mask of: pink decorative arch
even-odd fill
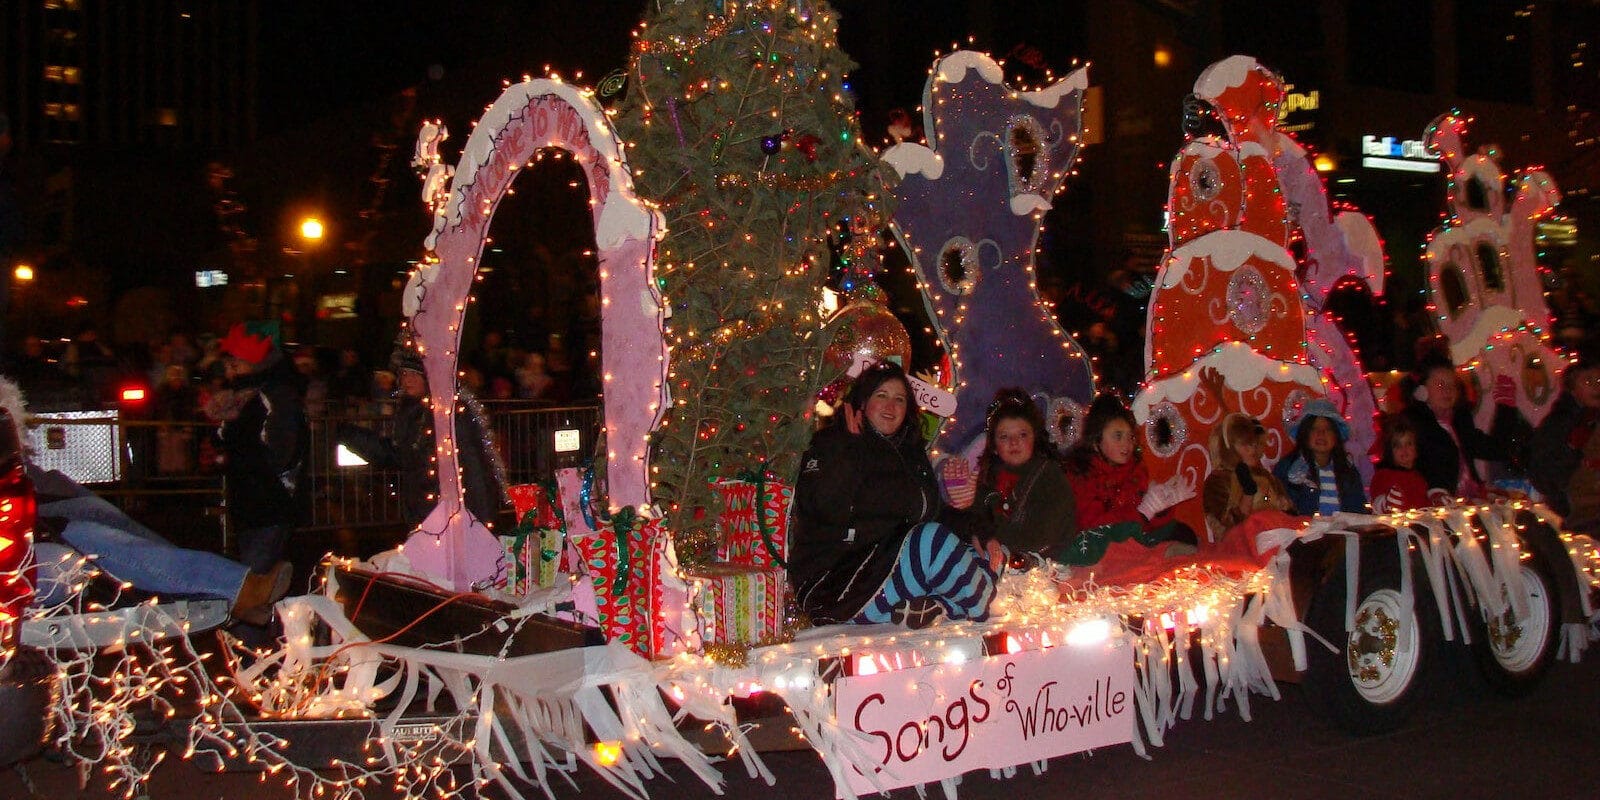
[[[620,140],[590,91],[549,78],[513,84],[490,106],[470,136],[445,194],[435,148],[444,133],[434,125],[425,126],[418,147],[419,157],[434,164],[426,194],[436,213],[427,245],[433,255],[411,275],[404,297],[404,309],[420,342],[435,423],[441,501],[408,541],[405,553],[413,567],[462,589],[493,578],[503,566],[497,541],[464,506],[454,433],[455,399],[462,324],[475,274],[496,207],[518,174],[542,148],[559,148],[570,153],[588,177],[598,253],[602,314],[602,358],[607,454],[607,497],[610,508],[650,504],[646,457],[649,434],[658,426],[668,404],[663,304],[652,277],[653,246],[665,228],[660,214],[635,196]]]

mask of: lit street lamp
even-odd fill
[[[301,220],[299,227],[299,231],[301,238],[309,243],[314,243],[319,242],[323,239],[325,231],[323,223],[317,217],[308,217]]]
[[[34,269],[31,265],[24,263],[20,263],[15,268],[13,274],[16,281],[25,283],[33,281],[35,277]]]

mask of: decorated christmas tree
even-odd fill
[[[789,479],[812,431],[810,412],[817,389],[832,379],[821,358],[827,344],[817,305],[830,262],[826,236],[846,209],[877,202],[885,182],[876,157],[863,143],[843,78],[854,65],[836,46],[837,14],[824,2],[686,0],[660,4],[636,32],[629,68],[629,88],[618,119],[640,194],[660,205],[669,229],[658,248],[655,267],[669,310],[671,412],[652,444],[653,491],[686,541],[695,542],[695,509],[711,508],[708,480],[766,469]]]

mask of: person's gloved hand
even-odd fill
[[[1495,378],[1492,393],[1493,402],[1497,405],[1504,406],[1516,406],[1516,385],[1513,379],[1507,375],[1500,375]]]
[[[972,505],[977,491],[977,484],[969,463],[962,457],[956,456],[948,459],[941,465],[941,481],[950,506],[957,509],[966,509]]]
[[[1138,505],[1139,512],[1147,519],[1152,519],[1162,512],[1195,496],[1195,490],[1193,486],[1183,481],[1181,476],[1175,476],[1164,482],[1151,485]]]
[[[1400,487],[1396,486],[1391,488],[1387,493],[1374,497],[1372,504],[1375,513],[1382,514],[1389,513],[1399,509],[1403,501],[1403,495]]]

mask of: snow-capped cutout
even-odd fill
[[[1020,96],[1025,100],[1034,105],[1043,108],[1055,108],[1072,90],[1087,91],[1088,85],[1087,67],[1076,70],[1045,89],[1028,92],[1021,92]]]
[[[943,427],[935,446],[940,452],[960,453],[983,441],[983,410],[1001,387],[1019,386],[1036,398],[1067,398],[1085,406],[1094,395],[1090,360],[1074,340],[1063,331],[1037,294],[1032,259],[1042,216],[1071,169],[1081,144],[1081,102],[1088,75],[1083,69],[1035,93],[1006,88],[1000,66],[986,55],[960,50],[936,61],[925,87],[923,109],[929,147],[904,143],[890,149],[883,157],[903,178],[893,190],[899,202],[893,227],[913,261],[934,326],[952,362],[959,410]],[[958,270],[944,276],[946,245],[955,241],[971,242],[973,275]]]
[[[1526,323],[1523,316],[1518,310],[1507,306],[1491,306],[1481,310],[1473,319],[1472,326],[1457,338],[1452,338],[1450,346],[1450,354],[1453,361],[1459,364],[1466,364],[1490,343],[1490,339],[1498,334],[1515,329]]]
[[[1217,98],[1228,89],[1243,86],[1259,66],[1257,60],[1251,57],[1242,55],[1234,55],[1213,64],[1203,71],[1196,81],[1194,87],[1195,94],[1209,100]]]
[[[916,174],[931,180],[938,180],[943,174],[945,166],[944,158],[922,144],[903,142],[888,149],[881,154],[881,159],[898,173],[900,177]]]
[[[984,81],[994,84],[1003,84],[1004,78],[1003,68],[994,60],[986,54],[976,51],[958,50],[938,60],[936,75],[938,80],[948,83],[960,83],[968,71],[975,71]]]
[[[1142,424],[1148,419],[1151,409],[1164,401],[1177,405],[1187,403],[1202,384],[1201,377],[1203,369],[1214,369],[1222,378],[1226,387],[1237,392],[1248,392],[1270,381],[1281,383],[1295,383],[1314,390],[1318,394],[1324,393],[1321,376],[1316,369],[1308,365],[1280,361],[1257,352],[1244,343],[1235,341],[1225,344],[1195,360],[1189,371],[1151,382],[1135,397],[1131,408],[1137,421]]]
[[[501,570],[499,543],[463,506],[456,448],[452,435],[461,329],[476,270],[497,206],[522,169],[544,148],[562,148],[584,174],[589,188],[600,270],[603,395],[608,446],[605,499],[612,508],[649,504],[647,440],[671,404],[666,382],[667,350],[663,333],[665,312],[651,269],[654,245],[663,226],[662,214],[635,196],[621,143],[591,92],[556,80],[540,79],[508,86],[483,116],[468,139],[444,201],[436,207],[428,242],[430,261],[413,272],[401,300],[418,339],[429,384],[436,431],[442,431],[437,456],[441,500],[410,539],[407,552],[415,567],[463,590]],[[425,126],[418,144],[420,157],[436,159],[441,128]]]
[[[1173,250],[1165,261],[1167,268],[1163,270],[1159,285],[1163,288],[1173,288],[1183,281],[1191,269],[1203,264],[1224,273],[1236,271],[1249,260],[1255,258],[1285,270],[1292,275],[1296,266],[1292,256],[1280,246],[1256,234],[1240,230],[1220,230],[1207,235],[1203,241],[1197,240]]]
[[[1010,201],[1010,207],[1013,214],[1020,216],[1026,216],[1037,212],[1048,211],[1052,206],[1046,199],[1039,195],[1030,193],[1013,196]]]

